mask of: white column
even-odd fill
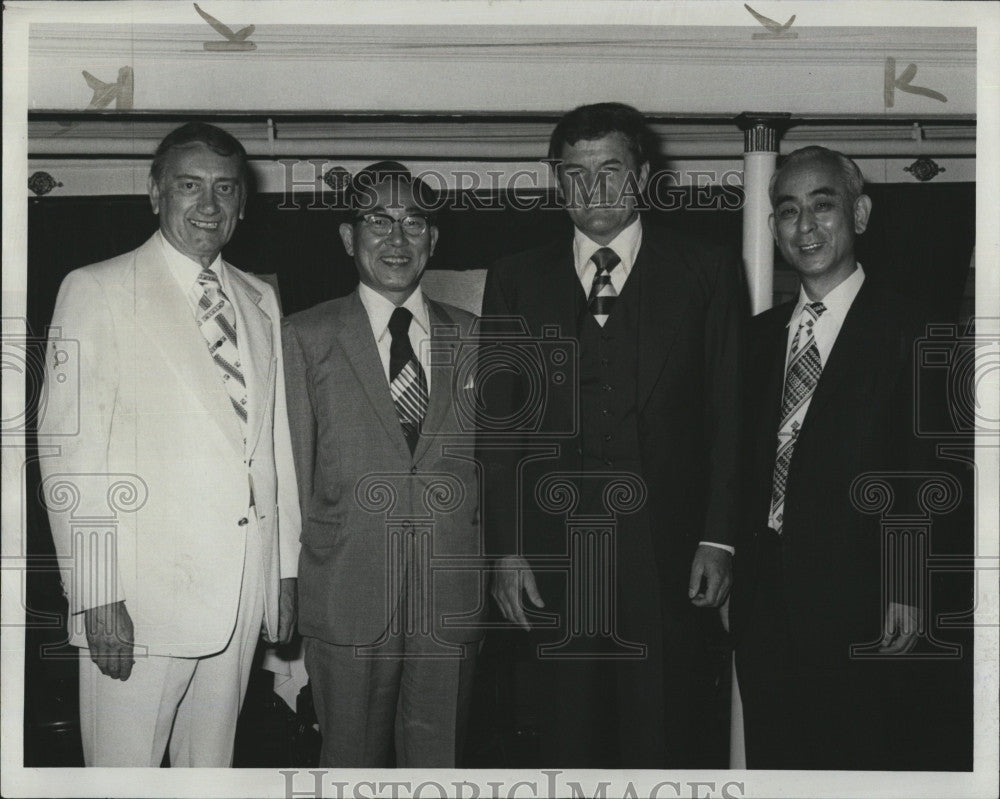
[[[744,132],[744,166],[743,255],[752,313],[756,314],[771,307],[773,294],[773,240],[767,223],[771,210],[768,194],[768,183],[775,169],[778,147],[778,120],[787,118],[787,115],[764,115],[756,116],[743,114],[736,120]]]

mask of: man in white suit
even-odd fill
[[[170,765],[228,767],[232,762],[235,729],[259,634],[276,643],[289,640],[295,621],[295,585],[300,521],[286,410],[278,304],[270,286],[222,261],[220,253],[243,216],[249,172],[245,150],[231,134],[199,121],[177,128],[160,143],[147,185],[160,230],[135,251],[71,272],[61,286],[52,322],[46,380],[47,404],[39,428],[40,449],[55,452],[41,459],[43,487],[69,605],[70,643],[80,647],[80,712],[84,759],[88,766],[159,766],[169,743]],[[55,336],[80,342],[80,389],[59,380]],[[132,513],[118,513],[113,525],[92,523],[114,516],[117,485],[136,485]],[[79,407],[79,433],[71,437],[48,436]]]

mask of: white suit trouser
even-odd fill
[[[171,766],[231,767],[236,723],[243,702],[263,617],[263,595],[260,533],[254,512],[250,511],[240,597],[234,632],[225,650],[209,656],[189,658],[137,654],[131,675],[126,682],[103,675],[83,648],[80,652],[80,721],[85,765],[90,766],[159,767],[169,741]]]

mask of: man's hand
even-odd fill
[[[263,634],[265,641],[272,644],[281,645],[289,643],[295,631],[297,620],[297,578],[281,578],[280,585],[278,611],[278,630],[275,639],[270,638],[265,627]]]
[[[503,558],[495,565],[491,592],[504,617],[509,621],[515,622],[524,630],[530,630],[530,625],[525,616],[521,598],[522,588],[534,606],[540,608],[544,608],[544,603],[538,591],[533,574],[525,559],[519,556],[508,556]]]
[[[694,605],[700,607],[718,607],[724,603],[728,596],[732,583],[732,555],[727,551],[717,547],[702,544],[698,546],[693,559],[690,576],[688,595]],[[700,590],[703,579],[705,583],[705,590]]]
[[[120,601],[85,610],[84,615],[85,628],[91,660],[97,665],[102,673],[114,679],[125,681],[129,678],[133,667],[134,633],[133,624],[124,602]]]
[[[916,645],[920,615],[919,607],[890,602],[887,609],[884,626],[884,634],[879,649],[879,653],[895,655],[907,653]]]

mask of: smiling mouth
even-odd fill
[[[800,252],[807,254],[811,254],[816,252],[823,247],[823,243],[815,243],[813,244],[803,245],[799,247]]]
[[[206,222],[193,219],[187,220],[194,226],[200,229],[213,231],[218,229],[219,223],[218,221],[212,222]]]
[[[403,256],[385,255],[380,258],[381,261],[391,266],[406,266],[410,261],[412,259],[408,256]]]

